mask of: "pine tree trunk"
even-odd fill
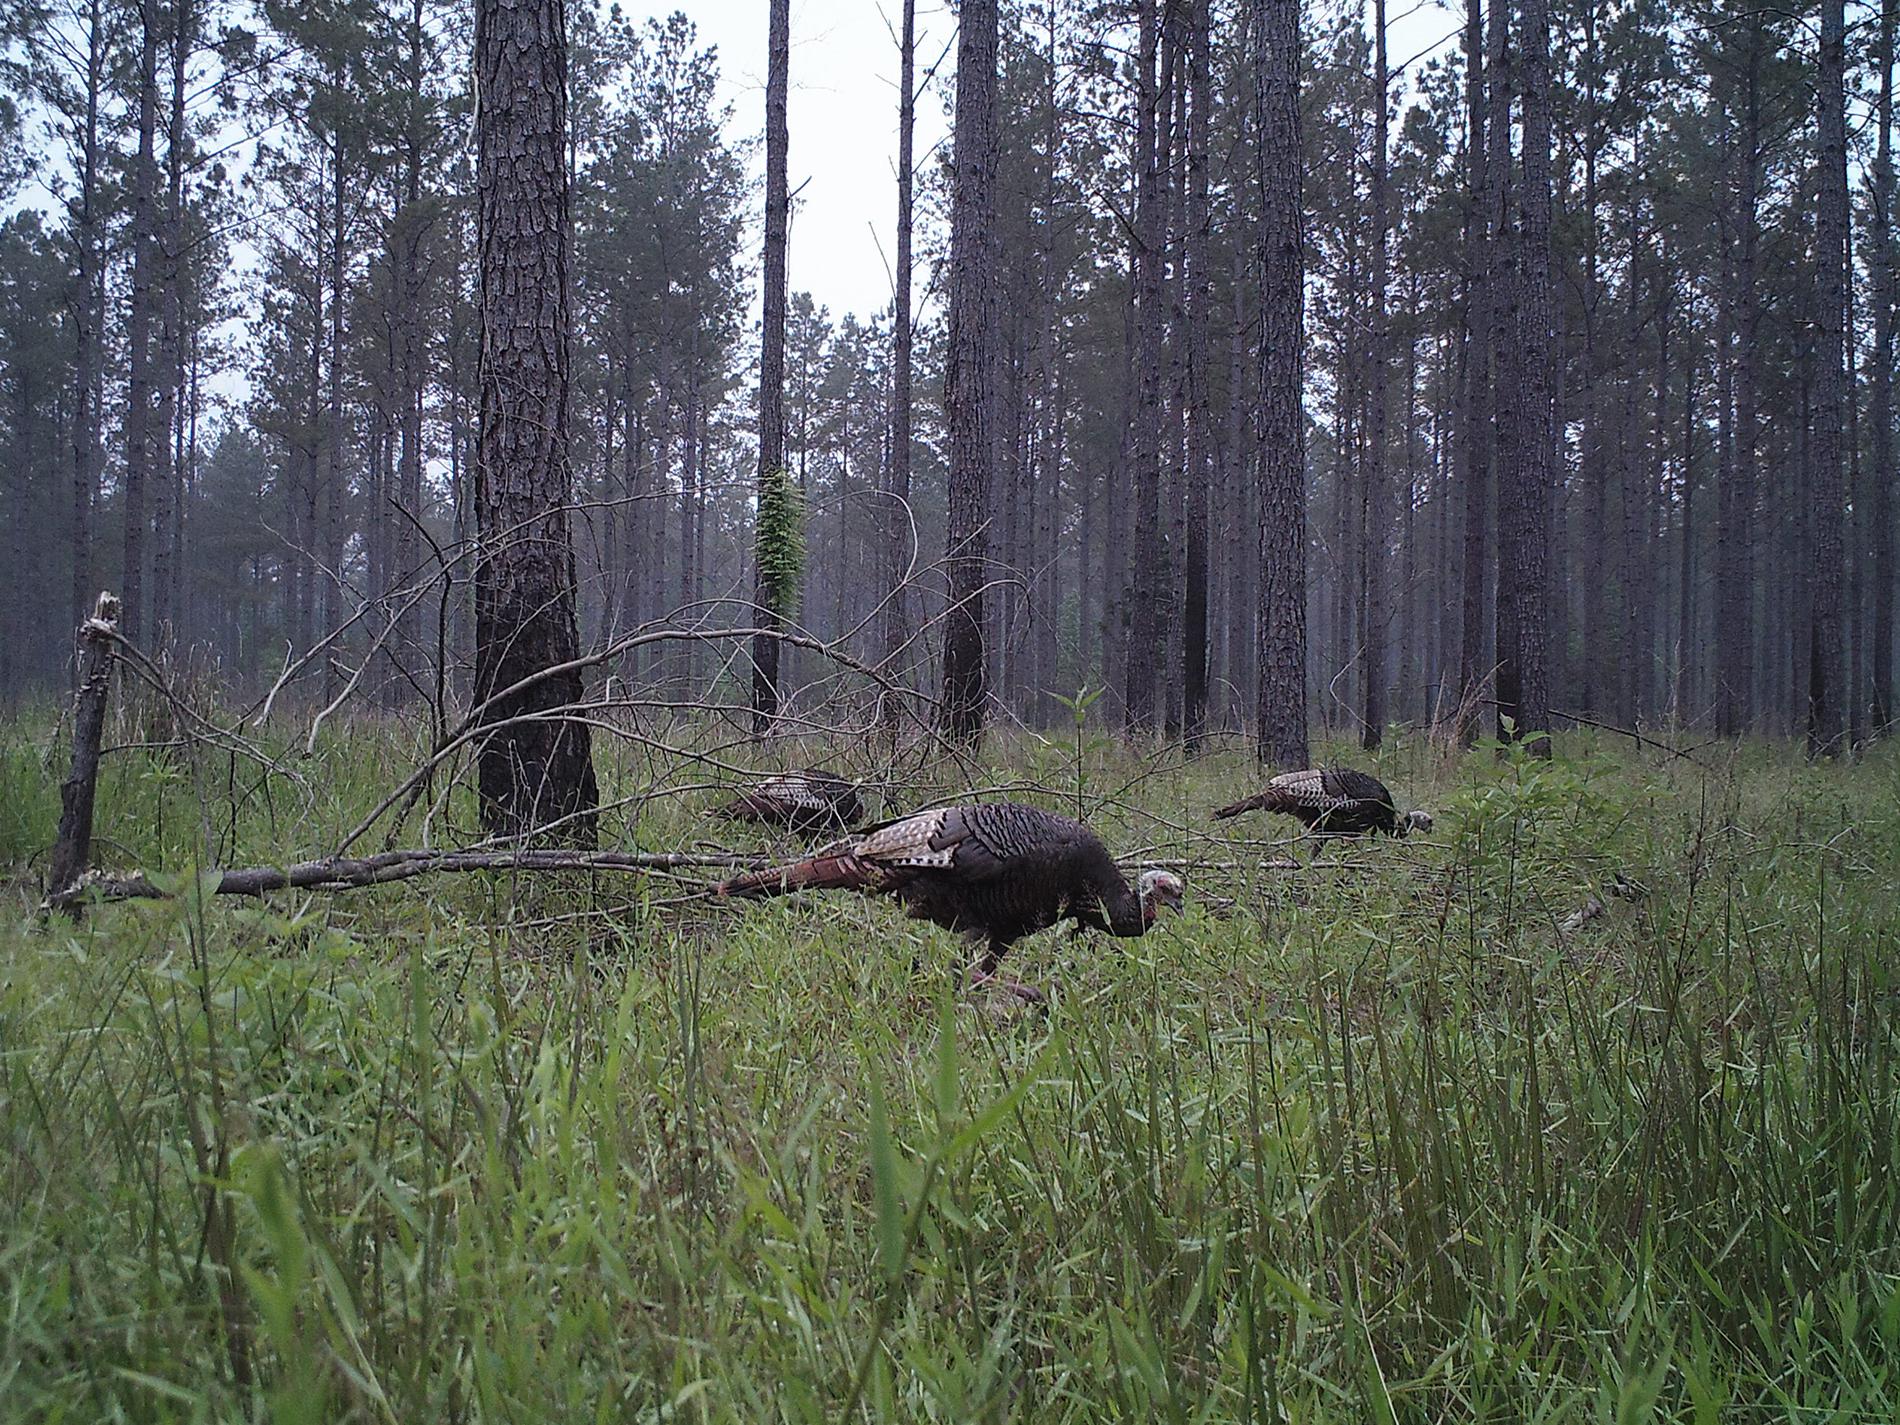
[[[586,723],[536,715],[579,702],[583,693],[579,671],[552,672],[578,656],[573,558],[567,512],[572,496],[568,449],[569,328],[567,274],[569,195],[565,156],[566,104],[565,12],[562,0],[478,0],[474,45],[476,82],[485,101],[477,108],[477,212],[481,323],[481,415],[476,474],[476,702],[494,728],[480,746],[479,775],[483,824],[494,834],[520,836],[551,826],[561,841],[592,846],[598,795]],[[519,691],[509,691],[529,677],[540,680]]]
[[[1467,196],[1464,253],[1467,299],[1465,307],[1466,353],[1463,386],[1463,483],[1464,497],[1462,617],[1459,669],[1460,698],[1468,703],[1478,697],[1491,672],[1485,657],[1485,576],[1488,565],[1487,512],[1490,502],[1494,412],[1491,399],[1492,307],[1489,260],[1494,185],[1502,180],[1490,174],[1491,141],[1485,110],[1486,53],[1481,0],[1467,0],[1465,33],[1467,136]],[[1467,718],[1462,729],[1467,738],[1476,736],[1477,718]],[[1504,28],[1494,24],[1494,41],[1501,42]]]
[[[882,623],[886,677],[902,679],[904,650],[909,637],[904,584],[912,530],[910,510],[913,381],[912,370],[912,256],[915,81],[915,0],[903,0],[900,66],[898,198],[893,335],[894,344],[891,447],[883,542],[885,599]],[[880,699],[881,719],[895,728],[900,704],[887,695]]]
[[[1817,336],[1809,510],[1813,543],[1807,564],[1810,581],[1807,735],[1810,751],[1832,755],[1841,751],[1844,733],[1842,563],[1842,433],[1844,421],[1843,330],[1846,280],[1845,257],[1848,217],[1845,117],[1844,0],[1823,0],[1821,27],[1817,206],[1816,210]]]
[[[183,271],[186,72],[195,24],[190,0],[174,0],[170,44],[171,67],[167,132],[167,187],[163,218],[159,228],[158,279],[161,284],[157,414],[154,423],[160,445],[152,464],[152,576],[149,623],[155,642],[164,643],[176,638],[177,526],[180,511],[179,476],[174,446],[181,405],[183,339],[180,285]]]
[[[946,526],[946,563],[949,585],[943,642],[943,728],[952,738],[979,740],[987,713],[984,605],[995,423],[996,305],[993,282],[995,127],[998,16],[996,0],[965,0],[959,15],[953,168],[952,234],[945,400],[949,439],[949,480]]]
[[[72,428],[73,480],[71,528],[72,561],[71,620],[75,627],[84,621],[93,606],[93,507],[99,480],[98,459],[103,391],[103,344],[100,331],[103,303],[99,230],[99,101],[104,82],[106,36],[101,0],[90,0],[87,11],[87,56],[84,124],[81,137],[75,241],[77,271],[73,306],[76,384]]]
[[[1185,259],[1187,295],[1186,372],[1187,392],[1186,527],[1183,655],[1184,727],[1189,745],[1198,745],[1206,727],[1209,677],[1208,618],[1209,571],[1208,566],[1209,487],[1214,477],[1213,407],[1209,384],[1211,301],[1208,141],[1212,115],[1210,0],[1194,0],[1189,61]]]
[[[1306,500],[1300,353],[1303,341],[1302,154],[1300,107],[1300,0],[1255,0],[1257,45],[1255,78],[1259,136],[1258,159],[1263,211],[1257,239],[1263,305],[1260,374],[1259,646],[1256,721],[1259,760],[1270,766],[1303,767],[1308,761],[1306,686]]]
[[[1718,563],[1718,731],[1725,737],[1739,736],[1754,716],[1755,666],[1752,576],[1753,515],[1758,481],[1759,337],[1760,297],[1756,291],[1760,226],[1761,140],[1760,77],[1763,41],[1760,11],[1749,15],[1748,47],[1741,99],[1741,134],[1734,153],[1738,171],[1735,223],[1738,233],[1733,293],[1727,304],[1734,329],[1729,341],[1734,387],[1732,425],[1733,458],[1721,491]]]
[[[148,483],[154,461],[151,344],[154,302],[157,186],[155,143],[158,104],[157,71],[161,16],[158,0],[140,0],[139,82],[137,104],[138,144],[132,183],[132,232],[133,262],[127,331],[129,357],[123,490],[122,626],[128,640],[141,643],[148,631],[144,572],[147,555]]]
[[[787,103],[789,68],[789,0],[771,0],[769,15],[769,51],[766,108],[766,176],[763,319],[760,374],[759,449],[758,483],[761,503],[769,484],[786,478],[783,402],[786,307],[786,252],[789,220]],[[755,736],[765,734],[778,711],[780,644],[775,638],[763,634],[753,640],[752,726]],[[766,570],[770,559],[764,545],[765,524],[759,521],[760,538],[755,553],[755,620],[761,629],[777,629],[784,611]]]
[[[1896,264],[1894,243],[1893,74],[1897,0],[1881,0],[1876,60],[1879,76],[1874,173],[1874,230],[1872,234],[1874,355],[1870,399],[1873,534],[1871,555],[1873,588],[1871,725],[1875,736],[1891,732],[1895,714],[1895,533],[1894,486],[1900,475],[1895,468],[1892,400]]]
[[[1522,175],[1518,231],[1517,376],[1521,397],[1504,429],[1515,427],[1509,450],[1499,449],[1499,697],[1500,715],[1512,717],[1516,737],[1528,738],[1533,754],[1549,756],[1547,580],[1550,475],[1555,447],[1553,421],[1554,373],[1550,262],[1551,222],[1549,20],[1546,0],[1526,0],[1522,8]]]
[[[1693,356],[1684,364],[1681,444],[1679,459],[1682,483],[1678,607],[1676,717],[1678,726],[1687,727],[1696,724],[1696,654],[1700,645],[1697,603],[1698,569],[1695,518],[1696,477],[1694,440],[1698,417],[1696,403],[1696,368]]]
[[[1159,160],[1157,59],[1159,31],[1156,0],[1139,0],[1139,56],[1135,166],[1137,177],[1132,279],[1135,293],[1135,401],[1132,436],[1132,565],[1130,621],[1125,684],[1126,727],[1136,734],[1154,729],[1161,558],[1159,528],[1161,413],[1162,269],[1161,168]]]
[[[1390,214],[1388,171],[1390,81],[1388,73],[1385,0],[1374,0],[1375,104],[1371,186],[1373,229],[1369,301],[1367,458],[1365,465],[1365,525],[1361,547],[1362,622],[1359,639],[1363,660],[1361,742],[1369,750],[1379,746],[1386,718],[1386,649],[1390,631],[1386,593],[1387,573],[1385,557],[1390,521],[1386,471],[1389,388],[1387,293]]]

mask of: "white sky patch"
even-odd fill
[[[788,285],[792,291],[807,291],[836,317],[850,311],[866,319],[891,304],[896,232],[901,0],[792,0],[788,108],[788,178],[797,200],[788,243]],[[635,0],[622,8],[636,20],[682,12],[696,25],[700,45],[718,47],[722,99],[732,104],[730,139],[754,138],[751,175],[757,183],[748,226],[748,258],[756,269],[762,240],[763,144],[769,8],[767,0],[686,0],[682,4]],[[955,17],[948,5],[919,0],[916,17],[918,81],[955,41]],[[945,108],[934,90],[921,96],[916,108],[915,165],[921,174],[950,134]],[[943,62],[938,78],[954,73],[953,52]],[[924,281],[920,272],[914,291],[921,299]]]

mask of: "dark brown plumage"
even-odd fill
[[[1293,816],[1317,834],[1331,836],[1356,836],[1378,831],[1402,837],[1412,830],[1429,831],[1433,822],[1428,813],[1414,810],[1399,818],[1391,792],[1375,776],[1350,768],[1296,770],[1273,777],[1262,792],[1214,811],[1215,818],[1226,818],[1257,809]]]
[[[1125,938],[1142,935],[1160,907],[1179,907],[1183,894],[1181,880],[1168,871],[1148,870],[1132,888],[1098,837],[1080,822],[1035,808],[1011,803],[986,803],[937,809],[909,816],[846,839],[792,864],[736,876],[717,887],[726,896],[772,896],[804,889],[845,889],[896,896],[911,915],[986,941],[978,975],[987,979],[1015,940],[1066,919]],[[1010,987],[1029,999],[1041,996],[1021,985]]]
[[[803,769],[768,778],[716,811],[720,817],[779,825],[798,832],[827,831],[834,833],[854,826],[864,816],[862,804],[856,786],[835,774],[817,769]]]

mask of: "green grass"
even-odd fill
[[[1187,859],[1191,909],[1139,942],[1038,936],[1011,957],[1016,974],[1057,988],[1047,1016],[1001,1021],[958,992],[959,942],[855,897],[720,908],[694,895],[700,878],[460,878],[237,905],[192,894],[192,866],[290,858],[329,850],[409,764],[419,732],[345,725],[263,791],[241,758],[128,751],[107,759],[99,860],[174,869],[181,897],[39,923],[32,881],[56,811],[60,748],[42,719],[0,728],[0,855],[16,876],[0,942],[0,1413],[26,1420],[1887,1421],[1900,1417],[1900,982],[1900,757],[1812,768],[1787,748],[1704,749],[1712,766],[1570,738],[1549,767],[1480,752],[1446,765],[1413,740],[1384,754],[1386,779],[1439,818],[1432,838],[1328,851],[1306,870],[1262,869],[1287,827],[1204,819],[1253,774],[1239,748],[1147,764],[1101,738],[1011,742],[975,781],[1044,787],[1047,804],[1088,814],[1116,848]],[[682,848],[739,833],[706,821],[708,767],[626,744],[601,750],[611,844]],[[969,783],[953,766],[869,765],[915,802]],[[1560,922],[1617,874],[1647,889],[1567,934]],[[447,797],[428,832],[444,844],[473,834],[461,795]],[[666,736],[711,752],[716,732],[675,727]]]

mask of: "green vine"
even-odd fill
[[[804,507],[803,495],[784,468],[763,475],[758,505],[757,548],[760,592],[770,611],[782,617],[789,613],[795,604],[805,564]]]

